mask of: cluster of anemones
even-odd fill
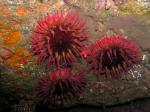
[[[31,38],[31,46],[35,55],[38,55],[37,61],[40,63],[47,63],[47,66],[55,65],[56,69],[50,72],[47,77],[45,77],[39,81],[38,86],[38,95],[42,102],[45,103],[52,104],[56,104],[58,100],[62,102],[69,100],[71,96],[72,97],[78,96],[82,89],[85,85],[85,83],[84,79],[81,74],[72,74],[70,68],[67,67],[69,67],[74,63],[72,62],[77,62],[80,57],[81,59],[81,53],[83,49],[84,49],[86,45],[85,41],[87,38],[87,30],[85,26],[85,22],[81,19],[80,20],[79,14],[71,12],[66,14],[60,13],[56,13],[52,15],[49,15],[43,19],[39,21],[37,26],[33,33],[32,37]]]
[[[104,74],[107,78],[110,77],[117,77],[124,72],[133,67],[133,65],[140,63],[140,51],[137,45],[132,41],[126,38],[117,36],[107,36],[99,40],[93,45],[88,49],[86,49],[86,45],[85,41],[87,38],[87,32],[84,21],[80,19],[78,14],[74,13],[60,14],[57,13],[53,15],[48,15],[46,18],[39,21],[37,26],[33,33],[31,41],[32,48],[35,55],[38,55],[37,61],[40,63],[47,63],[48,66],[55,65],[56,69],[50,72],[50,74],[39,81],[38,86],[38,95],[42,102],[50,104],[55,104],[59,101],[63,102],[74,96],[78,96],[79,94],[85,86],[85,81],[82,74],[79,73],[75,74],[72,73],[69,67],[81,57],[85,57],[92,69],[93,69],[100,75]]]
[[[132,68],[135,64],[139,64],[141,59],[141,55],[140,50],[136,43],[135,43],[127,38],[122,37],[118,36],[106,36],[99,40],[93,45],[91,47],[88,54],[87,59],[89,63],[91,66],[91,68],[95,70],[100,75],[101,75],[105,74],[107,78],[112,77],[118,77],[123,73],[127,71]]]

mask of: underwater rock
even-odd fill
[[[149,19],[143,16],[137,15],[131,15],[127,16],[121,16],[109,18],[109,19],[106,23],[106,29],[109,29],[113,31],[117,34],[121,35],[125,35],[129,37],[138,42],[143,49],[148,48],[150,48],[150,43],[149,45],[150,39],[149,37],[150,33],[150,28],[148,27]]]
[[[150,71],[142,65],[140,65],[141,67],[137,69],[133,69],[128,73],[119,79],[114,79],[106,80],[102,76],[101,80],[98,80],[97,75],[91,71],[86,72],[87,85],[81,95],[80,93],[78,100],[73,98],[71,102],[60,105],[52,108],[65,108],[70,107],[81,104],[97,106],[101,107],[103,105],[107,105],[105,106],[112,105],[121,104],[127,102],[137,99],[150,97]],[[123,35],[130,37],[135,40],[140,44],[142,48],[150,48],[150,43],[149,45],[150,37],[149,39],[150,32],[149,28],[147,24],[149,20],[145,17],[136,15],[129,16],[125,16],[109,17],[103,21],[101,17],[95,15],[96,11],[93,14],[80,10],[80,7],[76,7],[78,11],[82,11],[83,16],[87,19],[86,25],[89,27],[90,37],[88,41],[90,45],[95,42],[105,35],[106,35],[108,30],[112,30],[118,35]],[[24,46],[28,41],[25,41],[25,39],[28,40],[30,37],[37,20],[47,13],[53,11],[53,7],[50,3],[37,2],[42,1],[51,2],[51,0],[30,0],[33,4],[27,2],[20,2],[26,0],[10,0],[7,4],[6,0],[1,0],[0,5],[3,9],[7,9],[0,12],[0,17],[3,23],[9,24],[13,28],[17,28],[19,32],[21,32],[23,38],[21,42]],[[31,66],[27,67],[33,70],[25,69],[23,68],[24,72],[28,75],[26,75],[21,72],[13,72],[13,70],[3,69],[3,67],[0,68],[0,96],[1,94],[0,101],[0,107],[3,107],[3,100],[10,105],[9,99],[15,99],[10,103],[17,103],[21,99],[26,99],[26,95],[30,95],[31,99],[35,100],[36,104],[35,91],[35,83],[39,77],[43,76],[42,66],[39,66],[36,68],[33,67],[34,64],[29,65]],[[84,68],[81,64],[75,65],[79,68],[89,69],[84,61]],[[63,7],[66,12],[69,8],[75,10],[71,7]],[[146,59],[144,63],[150,63]],[[29,45],[25,46],[30,49]],[[52,68],[46,68],[48,70]],[[8,11],[8,13],[5,12]]]

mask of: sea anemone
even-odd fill
[[[66,14],[60,13],[56,13],[52,15],[49,14],[48,16],[43,19],[39,21],[37,26],[33,33],[32,37],[31,38],[31,46],[33,50],[35,55],[38,55],[37,61],[40,63],[45,63],[49,66],[52,64],[56,65],[57,67],[60,66],[65,65],[63,66],[68,66],[72,65],[73,62],[75,62],[81,57],[80,54],[82,50],[86,45],[85,39],[86,40],[88,36],[87,33],[87,29],[86,29],[84,20],[82,19],[81,18],[78,13],[72,12],[70,12]]]
[[[132,41],[127,38],[122,37],[118,36],[107,36],[99,40],[93,45],[91,46],[90,50],[90,54],[87,58],[87,60],[91,66],[91,68],[95,70],[100,75],[105,74],[107,78],[114,77],[118,77],[123,73],[127,72],[130,69],[136,64],[139,64],[141,60],[141,54],[140,50],[138,46],[135,42]]]
[[[45,104],[57,104],[57,101],[63,103],[65,101],[69,101],[74,97],[80,96],[79,95],[85,86],[85,79],[81,73],[77,72],[76,74],[72,74],[71,70],[67,68],[58,68],[50,72],[50,74],[42,79],[39,80],[37,89],[38,91],[38,96],[41,102]]]

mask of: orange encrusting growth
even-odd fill
[[[13,67],[19,68],[23,66],[22,65],[26,64],[32,57],[31,53],[24,48],[22,47],[18,47],[15,51],[13,55],[11,56],[9,56],[11,57],[6,60],[7,64]]]
[[[2,61],[4,60],[8,65],[12,67],[16,67],[17,69],[21,67],[21,66],[25,64],[30,60],[32,56],[26,48],[19,46],[19,42],[21,39],[21,34],[18,30],[14,29],[11,27],[5,24],[1,23],[0,24],[0,37],[2,41],[0,42],[1,46],[0,47],[0,52],[1,50],[0,54],[2,57],[0,59],[0,63],[4,62]]]
[[[11,48],[21,39],[21,35],[20,32],[19,32],[15,30],[11,30],[8,34],[3,37],[3,44]]]
[[[24,7],[20,6],[21,7],[17,7],[15,10],[16,15],[19,16],[26,16],[31,14],[32,13],[32,9],[28,7]]]

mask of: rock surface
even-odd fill
[[[67,2],[66,3],[61,0],[61,2],[51,2],[48,0],[28,0],[28,2],[25,0],[0,0],[0,25],[5,24],[12,28],[17,30],[21,34],[21,38],[22,38],[19,42],[19,44],[23,45],[28,48],[29,48],[28,42],[31,35],[32,31],[35,26],[38,19],[44,16],[48,12],[52,12],[56,9],[67,11],[71,10],[75,10],[80,12],[83,17],[87,20],[87,25],[89,29],[90,36],[89,40],[90,44],[94,42],[103,36],[112,33],[119,35],[124,35],[137,41],[144,50],[150,48],[150,34],[149,21],[147,18],[140,15],[122,16],[114,16],[102,17],[98,14],[96,10],[86,4],[82,5],[81,6],[82,2],[78,2],[75,4],[76,0],[72,1],[71,3]],[[107,106],[125,103],[125,102],[129,102],[136,99],[150,97],[150,71],[142,65],[140,65],[135,67],[135,68],[125,75],[120,79],[116,79],[106,80],[103,76],[99,81],[96,74],[91,71],[90,73],[86,73],[87,81],[87,85],[85,89],[78,99],[74,99],[70,102],[64,102],[63,106],[62,104],[58,105],[57,108],[71,107],[72,106],[83,104],[97,106],[101,106],[105,105]],[[10,96],[10,101],[18,103],[20,98],[25,100],[30,99],[35,99],[35,94],[36,94],[35,90],[36,80],[42,76],[39,75],[43,74],[45,75],[46,70],[40,66],[35,64],[36,63],[30,64],[29,62],[28,66],[23,66],[21,71],[13,70],[9,69],[3,69],[1,66],[0,78],[0,82],[1,96],[6,96],[4,97]],[[83,61],[82,65],[77,65],[76,67],[84,70],[89,68],[87,66]],[[0,31],[3,31],[3,27],[0,27]],[[147,64],[150,64],[148,60]],[[13,100],[12,97],[16,97]],[[93,4],[96,3],[95,0]],[[95,5],[92,6],[95,7]],[[8,102],[5,103],[8,104]]]

